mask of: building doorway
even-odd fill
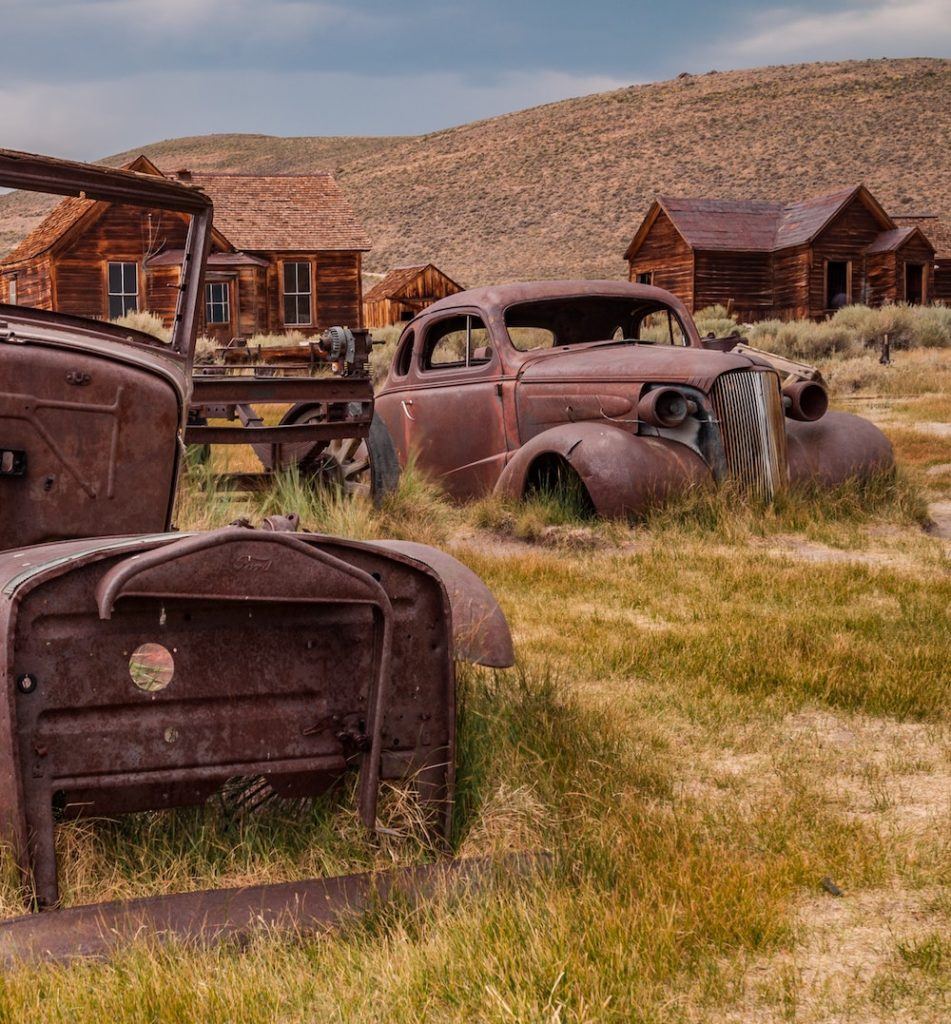
[[[924,266],[920,264],[905,263],[905,301],[911,304],[921,304],[925,301],[924,288]]]
[[[849,261],[842,261],[828,260],[826,264],[826,308],[837,310],[851,303],[851,269]]]

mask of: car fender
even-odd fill
[[[787,448],[791,484],[817,483],[826,486],[835,486],[850,478],[867,476],[894,468],[894,457],[891,444],[879,428],[867,419],[845,412],[828,412],[821,419],[811,422],[787,421]]]
[[[542,456],[552,454],[562,457],[575,471],[585,486],[597,513],[607,517],[621,517],[639,513],[673,495],[694,487],[711,485],[713,480],[710,470],[699,454],[681,443],[658,437],[635,435],[617,425],[589,421],[555,426],[535,436],[516,452],[503,471],[495,487],[495,494],[517,500],[524,496],[532,465]]]
[[[457,659],[495,668],[506,668],[514,664],[515,659],[511,634],[504,613],[490,590],[478,575],[451,555],[428,545],[409,541],[382,540],[372,542],[374,546],[400,554],[428,566],[441,580],[450,602],[454,645],[454,654]]]

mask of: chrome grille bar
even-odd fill
[[[777,374],[770,371],[730,371],[717,379],[711,392],[711,398],[716,416],[719,422],[729,478],[735,481],[742,489],[763,500],[771,500],[785,485],[788,475],[784,413]]]

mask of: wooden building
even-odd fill
[[[943,219],[932,213],[895,215],[895,220],[902,226],[918,227],[934,247],[934,271],[933,300],[951,307],[951,221]]]
[[[367,292],[364,299],[364,323],[368,328],[389,326],[410,320],[422,310],[437,300],[464,290],[462,286],[441,271],[432,263],[392,268],[383,279]]]
[[[693,311],[715,304],[729,305],[742,320],[820,318],[849,303],[878,304],[903,301],[925,304],[934,297],[934,248],[919,226],[897,224],[863,185],[851,189],[791,204],[767,202],[660,197],[652,204],[626,252],[630,280],[657,285],[673,292]]]
[[[206,275],[203,333],[223,342],[235,336],[294,331],[313,333],[335,324],[362,326],[362,255],[371,245],[331,174],[277,175],[192,174],[182,171],[176,176],[203,189],[215,203],[213,244]],[[188,218],[174,214],[67,197],[0,264],[0,300],[109,320],[137,310],[150,310],[170,325],[176,302]],[[127,167],[149,175],[163,173],[142,155]]]

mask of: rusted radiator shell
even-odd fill
[[[229,528],[211,533],[64,542],[0,554],[0,644],[5,685],[0,727],[0,821],[40,909],[58,902],[53,834],[55,804],[65,814],[108,814],[201,803],[229,778],[265,776],[280,794],[305,795],[320,792],[352,768],[359,769],[358,801],[362,820],[372,828],[380,779],[413,778],[437,832],[448,826],[454,782],[455,725],[453,606],[441,572],[451,577],[463,653],[489,664],[511,661],[511,642],[501,612],[479,579],[449,557],[420,546],[412,555],[391,547],[316,536]],[[171,652],[176,666],[170,684],[158,691],[141,690],[130,677],[129,658],[142,643],[158,643]]]

